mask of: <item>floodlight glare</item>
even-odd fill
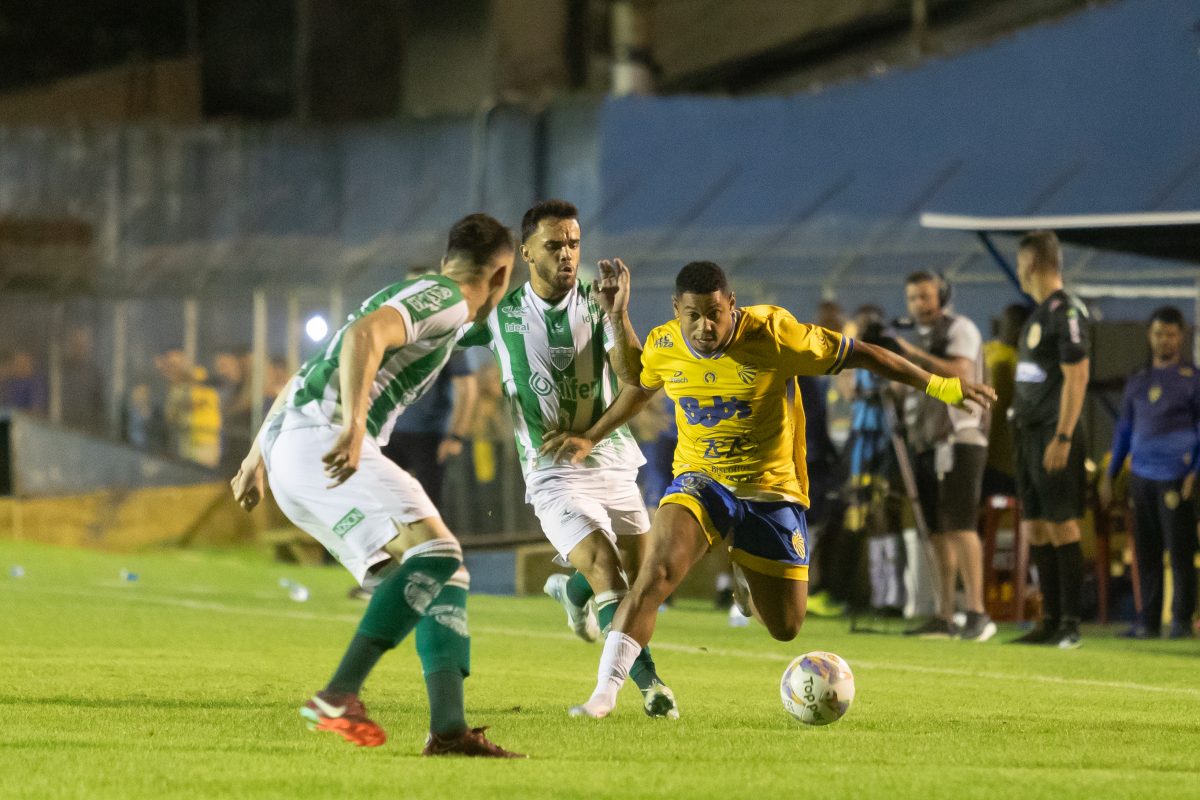
[[[318,342],[324,339],[328,332],[328,325],[324,317],[318,314],[313,316],[308,319],[305,325],[305,332],[312,342]]]

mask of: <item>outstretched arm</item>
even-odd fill
[[[944,378],[930,373],[909,361],[883,348],[860,341],[855,341],[854,350],[844,363],[846,368],[864,368],[884,378],[911,386],[951,405],[960,405],[965,401],[970,401],[986,408],[997,398],[994,389],[986,385],[963,381],[959,378]]]
[[[969,379],[973,373],[974,363],[971,359],[961,356],[939,357],[902,338],[895,338],[897,343],[904,357],[928,372],[946,377],[957,377],[963,380]]]
[[[602,440],[639,413],[656,393],[639,385],[625,385],[614,402],[591,428],[581,434],[566,432],[557,433],[545,439],[539,450],[539,455],[552,455],[555,461],[561,463],[578,464],[589,454],[597,442]]]

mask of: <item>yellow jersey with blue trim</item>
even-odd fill
[[[652,392],[664,387],[674,403],[679,436],[672,467],[675,476],[688,472],[703,472],[731,490],[739,498],[758,501],[789,500],[809,506],[807,469],[805,463],[805,423],[796,376],[837,374],[855,349],[853,339],[823,327],[799,322],[784,308],[759,304],[737,310],[732,337],[724,347],[707,356],[693,351],[677,319],[655,328],[648,336],[642,359],[641,384]]]

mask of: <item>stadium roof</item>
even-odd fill
[[[920,223],[924,228],[957,230],[981,233],[1022,233],[1037,229],[1053,229],[1062,241],[1098,249],[1200,264],[1200,211],[1165,212],[1086,214],[1066,214],[1023,216],[976,216],[927,212],[921,214]]]

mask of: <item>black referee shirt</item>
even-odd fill
[[[1033,427],[1057,424],[1063,380],[1061,365],[1078,363],[1089,356],[1090,342],[1088,313],[1082,301],[1061,289],[1048,296],[1034,311],[1024,326],[1020,339],[1013,404],[1013,420],[1019,427]]]

